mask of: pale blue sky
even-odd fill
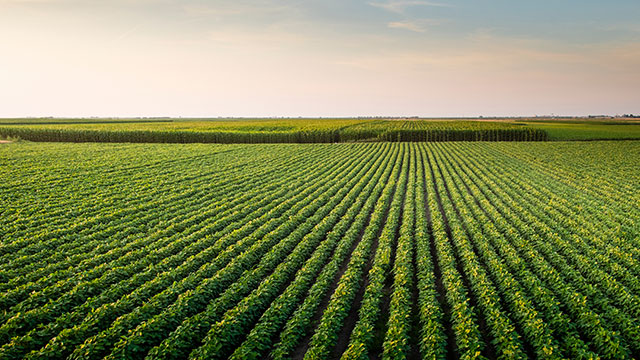
[[[550,0],[443,0],[311,1],[239,0],[235,1],[153,0],[0,0],[0,117],[19,116],[329,116],[396,115],[446,116],[640,113],[640,1]]]

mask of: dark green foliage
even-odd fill
[[[640,358],[640,141],[565,143],[459,142],[320,144],[88,144],[15,142],[0,145],[0,348],[0,359],[301,359],[403,359],[407,358],[516,359],[615,359]],[[396,136],[409,136],[411,129],[396,129]],[[499,128],[486,133],[497,138]]]
[[[359,141],[416,142],[421,141],[547,141],[547,133],[542,130],[524,128],[520,129],[498,128],[485,130],[481,129],[466,129],[462,124],[458,130],[455,125],[443,129],[388,129],[381,128],[371,129],[324,129],[281,132],[273,131],[257,132],[221,131],[163,130],[139,130],[105,129],[97,130],[68,128],[54,128],[27,126],[0,127],[0,136],[14,137],[29,141],[52,142],[162,143],[333,143]]]

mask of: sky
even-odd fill
[[[425,116],[430,117],[572,115],[640,113],[640,0],[363,0],[41,0],[0,0],[0,117],[52,116],[63,117],[113,116],[232,117],[281,117]]]

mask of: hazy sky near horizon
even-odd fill
[[[432,1],[414,0],[241,0],[229,1],[207,0],[0,0],[0,117],[37,116],[371,116],[413,116],[570,115],[640,113],[640,0],[436,0]]]

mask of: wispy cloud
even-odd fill
[[[112,42],[115,43],[119,42],[128,37],[134,33],[141,28],[141,24],[139,23],[133,26],[113,39]]]
[[[411,7],[420,6],[443,7],[451,7],[451,5],[449,4],[437,2],[416,0],[406,0],[396,1],[393,0],[382,3],[373,2],[367,3],[374,7],[380,8],[394,13],[403,14],[407,8]]]
[[[273,3],[272,1],[260,0],[262,1],[237,1],[226,3],[199,3],[187,2],[182,6],[185,13],[194,16],[201,16],[218,15],[222,16],[243,15],[267,15],[281,14],[294,11],[295,7],[290,5]]]
[[[613,24],[609,24],[604,26],[599,26],[600,29],[606,31],[619,32],[640,33],[640,24],[638,23],[617,23]]]
[[[446,20],[436,19],[414,19],[412,20],[406,20],[400,21],[390,22],[386,25],[390,28],[397,29],[402,29],[415,32],[422,33],[426,32],[429,27],[441,24]]]
[[[58,2],[60,1],[54,0],[0,0],[0,4],[16,4],[43,3],[53,3]]]
[[[388,27],[391,28],[399,29],[403,29],[415,32],[419,32],[421,33],[426,31],[425,27],[422,26],[412,21],[401,21],[397,22],[392,22],[388,23]]]

